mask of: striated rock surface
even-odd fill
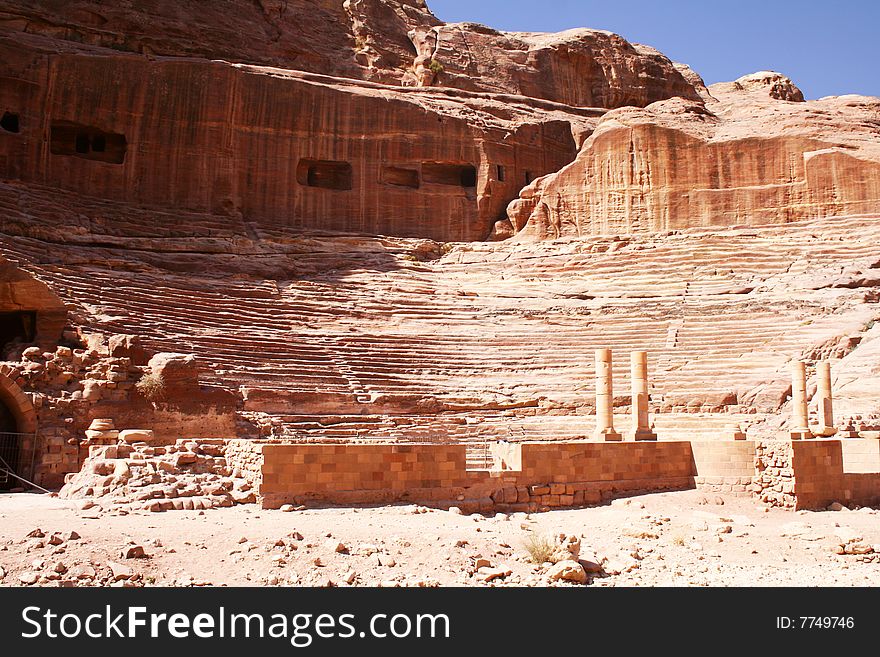
[[[582,439],[594,430],[592,349],[613,348],[618,426],[625,426],[628,350],[648,351],[651,405],[660,438],[720,438],[741,423],[752,438],[781,431],[790,391],[789,361],[831,359],[841,411],[866,422],[877,413],[876,381],[880,222],[880,99],[852,96],[806,101],[792,80],[766,71],[707,88],[696,71],[607,32],[582,29],[557,34],[505,33],[473,24],[445,25],[418,0],[109,2],[4,2],[0,19],[0,400],[14,411],[0,418],[7,429],[40,431],[28,446],[37,483],[55,485],[86,461],[96,466],[67,490],[106,498],[142,485],[164,487],[194,463],[209,466],[233,499],[249,497],[218,454],[204,461],[179,438],[275,437],[300,441],[463,441]],[[115,456],[86,449],[85,430],[103,418],[137,431]],[[151,488],[143,501],[175,499],[172,489]],[[469,449],[468,464],[485,467],[486,453]]]
[[[630,43],[618,35],[602,30],[577,29],[554,34],[532,33],[504,33],[477,24],[465,23],[434,26],[414,30],[413,37],[421,62],[435,62],[436,73],[419,80],[422,85],[448,86],[477,91],[494,91],[550,100],[571,105],[610,108],[628,105],[643,106],[660,99],[680,96],[691,99],[700,98],[695,88],[664,55],[649,47]]]
[[[571,165],[526,187],[507,210],[512,228],[529,238],[667,231],[703,226],[757,225],[880,211],[880,98],[845,96],[806,102],[791,81],[777,74],[761,73],[728,84],[711,85],[705,103],[676,99],[655,103],[643,109],[623,108],[606,113]]]
[[[446,24],[434,17],[423,0],[222,0],[211,2],[156,0],[133,3],[106,3],[89,0],[67,2],[10,0],[0,10],[0,29],[12,30],[131,53],[193,57],[250,63],[398,85],[451,87],[468,90],[516,94],[582,106],[615,107],[632,104],[641,106],[671,96],[697,97],[694,90],[665,56],[646,46],[633,45],[617,35],[597,30],[572,30],[558,34],[504,33],[473,23]]]

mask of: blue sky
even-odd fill
[[[426,0],[433,13],[446,22],[472,21],[509,31],[558,31],[575,27],[587,27],[613,31],[632,41],[653,46],[675,61],[687,63],[709,83],[731,80],[756,70],[777,70],[791,77],[808,99],[850,93],[880,96],[880,0],[761,0],[716,1],[702,0]]]

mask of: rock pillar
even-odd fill
[[[596,427],[595,436],[596,440],[615,441],[623,440],[621,434],[615,431],[613,424],[613,395],[612,372],[612,357],[610,349],[595,349],[596,375]]]
[[[792,372],[792,397],[791,408],[792,416],[791,420],[792,424],[790,435],[791,439],[795,440],[800,439],[808,439],[814,437],[808,427],[808,411],[806,393],[806,381],[805,366],[802,361],[796,360],[791,364]]]
[[[652,430],[649,423],[649,401],[647,371],[647,353],[643,351],[631,352],[631,378],[632,400],[632,414],[633,436],[634,440],[656,440],[657,436]]]
[[[816,434],[821,436],[828,437],[834,435],[837,431],[834,424],[832,404],[831,369],[829,361],[822,361],[817,364],[817,376],[818,380],[817,387],[818,411],[818,418],[819,426]]]

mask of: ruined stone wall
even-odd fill
[[[0,177],[56,186],[90,196],[144,206],[208,212],[264,225],[455,240],[485,240],[497,220],[504,218],[506,205],[530,179],[559,169],[574,158],[576,146],[565,114],[541,115],[526,108],[517,111],[485,99],[470,107],[463,101],[423,97],[417,89],[407,92],[338,80],[201,60],[152,59],[96,53],[49,54],[0,37],[0,54],[8,65],[0,90],[0,105],[18,116],[19,132],[0,134]]]
[[[874,505],[880,498],[880,472],[849,472],[844,469],[842,440],[814,440],[759,442],[757,447],[759,475],[756,479],[756,492],[761,500],[772,505],[800,509],[820,509],[834,502],[848,505]]]
[[[107,343],[95,334],[86,348],[59,347],[45,351],[37,347],[26,348],[13,360],[0,364],[0,374],[22,389],[33,408],[34,422],[18,430],[35,433],[35,448],[30,438],[24,439],[20,449],[21,473],[43,487],[54,488],[62,484],[66,474],[78,471],[88,454],[89,444],[84,433],[93,419],[113,418],[117,429],[144,428],[153,430],[158,444],[171,442],[180,437],[194,438],[225,437],[235,434],[234,403],[229,393],[200,387],[197,381],[183,394],[169,384],[162,398],[154,402],[146,399],[135,385],[149,368],[132,362],[141,360],[136,348],[126,347],[117,336]]]
[[[755,478],[756,446],[754,441],[746,440],[717,440],[715,441],[692,441],[691,447],[697,474],[695,481],[698,488],[711,492],[743,494],[750,494]]]
[[[793,454],[792,441],[756,441],[755,445],[756,455],[755,465],[756,475],[752,489],[755,494],[761,501],[770,505],[791,508],[796,506],[797,500],[794,494],[794,472],[792,462]]]
[[[225,457],[233,476],[245,479],[255,490],[261,484],[263,476],[263,467],[262,444],[249,440],[230,440],[226,442]]]
[[[443,507],[458,506],[464,511],[532,510],[597,503],[617,495],[649,491],[692,487],[694,474],[689,442],[631,443],[535,443],[520,444],[522,470],[486,471],[466,470],[466,445],[318,444],[261,444],[259,449],[263,462],[259,490],[264,506],[274,508],[286,503],[314,500],[335,503],[388,503],[398,501],[414,501]]]

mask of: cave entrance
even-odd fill
[[[477,172],[475,167],[468,164],[425,162],[422,165],[422,180],[427,183],[455,186],[466,188],[472,188],[476,187],[477,179]]]
[[[37,417],[36,410],[30,398],[3,369],[0,369],[0,490],[8,490],[26,485],[23,481],[15,476],[32,478],[37,434]]]
[[[0,356],[4,353],[7,347],[14,343],[27,344],[33,342],[35,337],[36,319],[36,312],[32,311],[21,311],[17,312],[0,312]]]
[[[298,164],[296,173],[297,181],[300,185],[333,190],[351,190],[353,185],[353,173],[351,164],[344,161],[301,159]]]
[[[6,111],[0,118],[0,128],[5,131],[11,133],[19,133],[20,129],[19,120],[19,116],[20,115]]]
[[[127,147],[127,141],[125,135],[107,132],[95,127],[64,121],[52,122],[50,134],[50,152],[55,155],[67,155],[114,164],[124,164]]]
[[[420,185],[420,175],[418,170],[411,168],[392,166],[386,166],[381,173],[381,182],[388,185],[399,186],[415,189],[419,189]]]
[[[0,399],[0,490],[7,490],[22,485],[17,479],[10,475],[8,471],[18,473],[20,462],[20,451],[21,435],[18,431],[17,422],[11,410]]]

